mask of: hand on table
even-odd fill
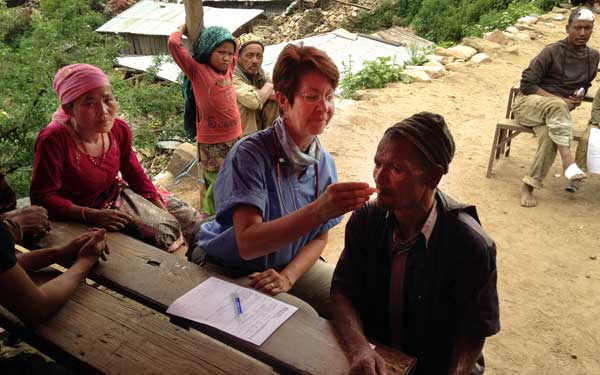
[[[368,183],[356,182],[346,182],[340,183],[329,184],[323,194],[313,203],[317,205],[318,217],[323,222],[342,215],[360,207],[366,202],[373,193],[377,192],[377,189],[370,187]]]
[[[23,233],[24,237],[31,237],[36,238],[46,233],[51,230],[47,212],[45,208],[38,206],[28,206],[8,215],[8,218],[18,225]]]
[[[386,375],[386,369],[385,362],[382,357],[378,354],[367,344],[352,354],[351,363],[351,374],[356,375]]]
[[[78,261],[80,259],[91,260],[94,264],[100,256],[103,260],[107,260],[106,255],[110,253],[110,251],[106,241],[106,229],[94,229],[92,232],[86,233],[73,240],[71,244],[76,241],[81,245],[77,254]]]
[[[257,290],[271,295],[275,295],[286,292],[291,289],[293,285],[292,281],[287,276],[272,269],[268,269],[263,272],[254,272],[247,277],[251,280],[250,286]]]
[[[84,208],[85,212],[85,217],[88,223],[101,228],[105,228],[110,231],[118,231],[124,228],[127,224],[133,220],[129,214],[113,209],[100,209]]]

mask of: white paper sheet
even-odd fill
[[[272,333],[296,312],[298,308],[251,289],[240,286],[214,277],[211,277],[176,300],[169,306],[167,313],[208,325],[216,328],[257,345],[261,345]],[[234,299],[234,295],[239,297],[243,313],[238,315]]]
[[[588,172],[593,173],[600,174],[600,129],[593,127],[591,129],[588,145],[587,158],[587,168]]]

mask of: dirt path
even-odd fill
[[[560,172],[560,163],[556,162],[542,190],[537,192],[539,207],[527,209],[518,205],[520,179],[527,169],[537,143],[531,135],[521,135],[514,141],[510,158],[495,165],[493,179],[484,178],[496,122],[505,112],[507,95],[511,86],[519,81],[521,72],[544,44],[564,38],[563,27],[557,23],[555,28],[538,26],[545,35],[542,39],[519,45],[520,54],[493,56],[493,63],[469,68],[464,72],[451,72],[443,78],[430,83],[416,83],[373,91],[378,98],[360,102],[343,101],[338,105],[336,114],[322,138],[325,147],[335,156],[340,181],[357,180],[372,182],[372,159],[380,136],[388,126],[419,111],[437,112],[445,116],[457,143],[457,152],[449,173],[442,181],[442,189],[459,200],[476,204],[484,226],[497,243],[502,332],[488,340],[485,348],[490,374],[600,374],[600,227],[597,214],[600,208],[600,177],[594,175],[577,194],[564,192],[565,180],[554,176]],[[329,261],[336,262],[343,247],[344,224],[332,229],[326,255]],[[579,127],[583,127],[589,116],[589,104],[574,112]],[[591,46],[600,47],[600,31],[592,37]]]

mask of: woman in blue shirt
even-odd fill
[[[241,274],[248,274],[251,287],[272,295],[288,292],[308,302],[324,317],[328,317],[329,290],[334,267],[319,260],[328,240],[328,230],[340,222],[343,214],[361,206],[375,190],[366,183],[338,183],[335,164],[331,156],[321,145],[317,136],[322,133],[334,114],[335,89],[339,80],[339,73],[335,64],[324,52],[312,47],[288,45],[279,56],[273,72],[273,81],[277,99],[282,114],[269,129],[253,134],[239,141],[228,154],[215,184],[216,219],[203,224],[196,238],[196,247],[190,254],[191,261],[200,262],[206,260]]]

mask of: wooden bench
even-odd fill
[[[128,299],[121,298],[83,283],[68,302],[50,319],[34,329],[27,328],[11,313],[0,307],[0,324],[32,345],[77,373],[90,374],[237,374],[275,374],[272,368],[197,331],[187,331],[171,323],[159,314]],[[50,279],[47,273],[38,281]]]
[[[90,274],[90,278],[162,313],[176,299],[209,277],[214,276],[234,282],[240,282],[209,271],[204,268],[120,233],[110,233],[107,238],[111,251],[109,261],[100,263]],[[278,372],[296,374],[325,374],[332,375],[349,373],[348,355],[341,347],[332,325],[329,321],[299,310],[285,323],[261,346],[256,346],[208,326],[198,324],[194,324],[194,328],[271,366]],[[378,344],[376,351],[386,360],[389,374],[411,374],[414,370],[417,360],[399,351]],[[52,231],[42,239],[41,246],[46,247],[62,245],[88,229],[82,225],[71,223],[54,222]]]
[[[512,87],[509,92],[505,117],[498,122],[496,126],[495,133],[490,154],[486,177],[491,179],[492,175],[492,171],[494,162],[502,157],[509,157],[510,153],[511,145],[512,140],[521,133],[526,133],[535,134],[532,128],[520,125],[514,118],[514,114],[512,108],[513,102],[519,92],[519,87]],[[573,138],[575,141],[579,141],[582,135],[583,131],[573,130]],[[593,101],[593,97],[591,93],[587,94],[584,100],[589,102]]]

